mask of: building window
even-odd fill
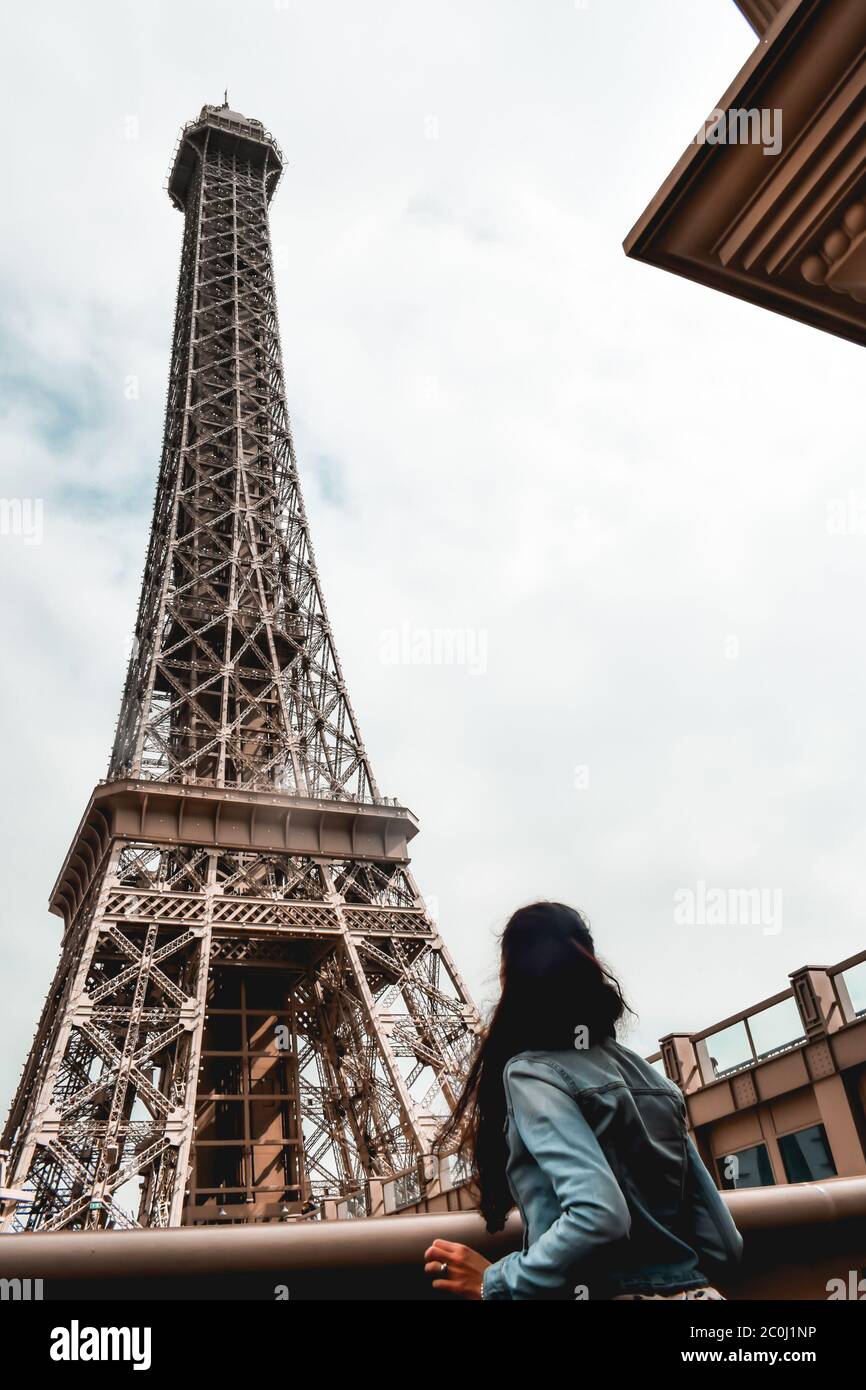
[[[774,1179],[770,1160],[766,1145],[760,1144],[731,1154],[721,1156],[716,1159],[722,1190],[729,1190],[774,1185]]]
[[[823,1124],[818,1124],[779,1138],[779,1145],[788,1182],[814,1181],[836,1176],[837,1172]]]

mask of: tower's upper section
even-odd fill
[[[236,788],[328,800],[376,801],[378,794],[345,686],[316,569],[294,453],[284,387],[267,205],[283,167],[278,145],[262,125],[229,109],[206,105],[181,134],[168,186],[171,198],[185,212],[161,466],[135,635],[109,776],[227,789]]]
[[[198,118],[184,125],[179,137],[167,183],[169,195],[177,208],[186,210],[186,199],[198,162],[206,148],[244,157],[252,164],[265,168],[268,200],[272,196],[283,168],[283,157],[279,145],[260,121],[245,116],[233,110],[226,103],[221,106],[204,105]]]

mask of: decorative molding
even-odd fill
[[[776,9],[772,25],[713,112],[777,112],[782,134],[780,152],[773,156],[752,136],[753,143],[713,143],[709,136],[712,116],[625,240],[626,254],[860,344],[866,344],[866,5],[860,0],[793,0],[775,7],[740,4],[743,11]]]
[[[759,36],[763,36],[769,28],[775,21],[788,0],[734,0],[738,7],[751,26]]]

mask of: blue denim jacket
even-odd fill
[[[680,1090],[637,1055],[611,1039],[585,1050],[522,1053],[509,1061],[504,1072],[507,1109],[508,1183],[524,1222],[524,1247],[486,1269],[482,1288],[485,1299],[609,1298],[622,1292],[662,1293],[703,1286],[741,1255],[742,1241],[721,1197],[687,1133],[684,1102]]]

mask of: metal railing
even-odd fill
[[[74,1297],[84,1299],[273,1298],[275,1286],[286,1286],[292,1299],[375,1300],[439,1299],[423,1272],[423,1252],[435,1237],[470,1245],[492,1260],[520,1247],[523,1232],[517,1214],[511,1215],[503,1232],[489,1236],[477,1212],[441,1212],[436,1214],[220,1228],[208,1227],[110,1232],[12,1235],[0,1241],[0,1278],[45,1280],[45,1299]],[[731,1297],[745,1299],[827,1299],[833,1289],[853,1286],[866,1261],[866,1176],[781,1187],[749,1189],[723,1194],[746,1243],[741,1267],[722,1288]]]
[[[789,987],[703,1029],[687,1034],[692,1044],[703,1045],[715,1080],[722,1080],[802,1046],[807,1040],[807,1031],[800,1016],[794,987]],[[826,975],[832,992],[834,1022],[830,1026],[853,1022],[866,1015],[866,951],[862,951],[832,966],[820,968]],[[660,1051],[645,1058],[653,1065],[663,1061]],[[725,1050],[734,1054],[727,1062],[723,1055]],[[718,1056],[713,1056],[715,1042]]]

